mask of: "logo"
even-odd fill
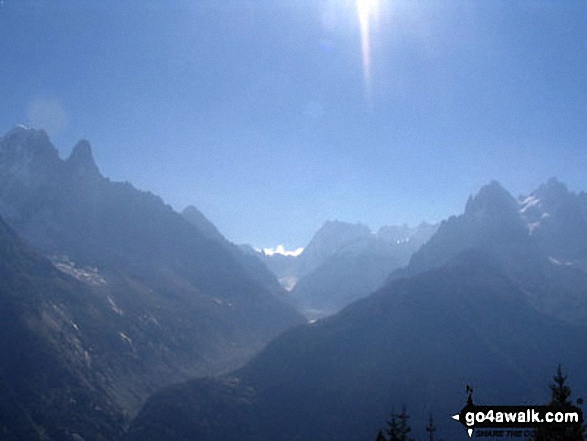
[[[515,433],[512,429],[537,429],[541,427],[548,427],[558,431],[573,427],[580,428],[583,424],[583,414],[581,409],[575,405],[525,406],[474,405],[472,396],[473,389],[469,384],[466,389],[468,396],[467,403],[458,414],[452,415],[453,419],[460,422],[467,430],[470,438],[476,429],[509,429],[511,430],[492,430],[487,432],[487,436],[503,436],[507,433],[511,435]],[[582,400],[578,400],[578,404],[582,404]]]

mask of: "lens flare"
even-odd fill
[[[360,26],[363,67],[364,81],[368,100],[371,102],[372,92],[371,56],[371,28],[372,24],[378,16],[379,12],[379,0],[356,0],[357,12]]]

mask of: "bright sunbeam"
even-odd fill
[[[367,99],[371,102],[372,93],[371,62],[371,23],[378,17],[379,11],[379,0],[356,0],[358,16],[361,33],[361,41],[363,65],[363,69],[365,85],[367,95]]]

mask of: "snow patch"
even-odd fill
[[[276,254],[278,255],[289,256],[297,257],[303,252],[304,248],[300,247],[294,250],[286,250],[284,245],[280,244],[274,248],[262,248],[264,249],[255,248],[256,251],[261,252],[268,256],[272,256]]]
[[[124,332],[120,331],[119,330],[119,335],[121,339],[127,343],[132,347],[133,347],[132,340],[131,338],[127,336]]]
[[[552,257],[549,257],[549,261],[554,264],[557,265],[562,265],[562,264],[559,260]]]
[[[84,283],[91,286],[101,286],[106,285],[106,280],[98,271],[97,267],[90,267],[78,268],[75,263],[66,256],[56,256],[49,257],[54,266],[63,273],[67,274]]]
[[[294,276],[286,276],[278,279],[278,280],[281,285],[286,291],[291,292],[294,288],[298,281],[298,278]]]
[[[553,257],[550,256],[549,259],[550,262],[555,265],[564,266],[572,266],[573,264],[572,262],[568,261],[562,261]]]
[[[531,222],[533,223],[528,223],[529,234],[532,235],[536,229],[540,227],[540,222]]]
[[[530,208],[539,204],[540,203],[540,199],[533,195],[531,195],[527,197],[527,198],[520,202],[520,204],[522,207],[520,210],[521,214],[525,212]]]
[[[160,325],[158,321],[153,315],[149,314],[146,314],[139,318],[145,322],[159,327]]]
[[[124,316],[124,311],[118,307],[118,306],[115,302],[112,296],[109,295],[107,298],[112,310],[117,314],[122,316],[123,314]]]
[[[218,298],[211,298],[212,302],[218,305],[231,307],[234,305],[228,301],[223,300]]]

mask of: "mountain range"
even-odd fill
[[[449,418],[465,404],[465,385],[473,383],[478,404],[540,404],[548,401],[548,379],[560,363],[569,375],[575,396],[584,396],[587,389],[587,221],[587,194],[571,192],[554,177],[529,194],[516,199],[495,180],[467,200],[463,213],[435,225],[385,227],[373,234],[366,225],[331,221],[322,226],[300,256],[274,264],[272,272],[264,263],[272,259],[228,241],[194,206],[179,214],[154,195],[104,177],[94,160],[89,142],[80,141],[66,160],[62,159],[44,131],[16,127],[0,139],[0,346],[0,438],[8,440],[78,441],[255,440],[372,441],[390,414],[407,404],[415,434],[421,438],[430,413],[436,417],[439,438],[468,439],[461,426]],[[278,265],[283,274],[299,279],[288,293],[276,279]],[[293,305],[318,318],[308,322]]]
[[[209,231],[191,223],[153,194],[137,190],[129,183],[113,182],[103,177],[94,161],[89,142],[80,141],[67,159],[62,160],[44,131],[16,127],[0,139],[0,211],[5,248],[2,299],[6,320],[2,322],[4,353],[15,353],[14,360],[6,360],[1,373],[6,394],[0,415],[0,433],[11,434],[9,439],[75,440],[82,439],[115,439],[150,394],[161,387],[199,375],[211,375],[237,368],[274,337],[291,326],[306,320],[282,299],[282,290],[272,274],[222,238],[211,237]],[[29,434],[21,437],[21,428]]]
[[[306,314],[313,318],[329,315],[337,312],[349,304],[371,293],[381,286],[392,271],[406,265],[414,252],[429,239],[436,230],[436,226],[425,223],[413,228],[406,226],[384,226],[377,233],[373,233],[365,226],[361,226],[361,234],[349,235],[334,246],[324,247],[324,242],[329,243],[323,236],[340,237],[340,231],[354,226],[340,222],[327,222],[316,234],[300,257],[303,261],[312,263],[308,272],[302,276],[291,292],[292,297]]]
[[[587,386],[585,341],[587,337],[587,274],[585,270],[585,193],[571,193],[554,178],[529,195],[515,200],[498,182],[491,182],[468,200],[463,214],[444,220],[430,240],[414,254],[405,268],[395,271],[379,290],[332,316],[286,331],[243,367],[219,379],[203,378],[162,390],[151,397],[131,425],[126,440],[218,440],[222,439],[257,440],[328,440],[373,441],[389,414],[407,404],[415,434],[421,438],[430,412],[436,417],[439,439],[469,439],[462,427],[450,418],[466,403],[465,385],[473,383],[477,404],[540,404],[548,401],[548,379],[560,363],[569,374],[576,396],[584,396]]]
[[[340,221],[327,221],[315,234],[299,256],[288,256],[277,253],[267,254],[262,251],[256,252],[262,261],[270,268],[283,284],[289,288],[291,301],[310,319],[314,319],[335,313],[354,301],[366,296],[381,286],[391,272],[406,265],[414,252],[431,237],[438,227],[424,222],[416,227],[410,227],[406,225],[381,227],[377,233],[373,233],[368,226],[359,223],[353,224]]]

